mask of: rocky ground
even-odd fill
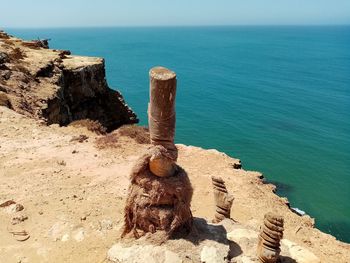
[[[41,41],[25,41],[11,36],[0,30],[0,105],[8,105],[15,111],[27,116],[49,123],[58,123],[62,125],[66,125],[73,121],[86,118],[97,120],[110,131],[124,124],[136,123],[138,121],[135,113],[128,107],[120,93],[109,88],[105,78],[105,71],[104,60],[101,58],[74,56],[67,50],[54,50],[43,47]]]
[[[257,235],[265,213],[274,211],[284,216],[285,222],[285,230],[282,251],[285,262],[290,262],[290,247],[306,249],[323,262],[349,262],[350,254],[350,245],[338,241],[333,237],[313,228],[313,220],[307,216],[299,216],[289,210],[286,200],[274,195],[272,185],[263,184],[261,173],[232,168],[240,162],[214,150],[205,150],[191,146],[179,145],[179,163],[188,173],[194,188],[192,211],[196,218],[195,225],[201,236],[194,245],[187,240],[172,240],[162,245],[160,252],[158,246],[141,240],[137,243],[121,242],[119,236],[123,221],[123,210],[128,184],[128,176],[133,163],[150,146],[142,141],[115,132],[111,135],[97,135],[82,127],[60,127],[56,125],[47,126],[4,107],[0,107],[0,207],[0,262],[108,262],[107,253],[113,247],[109,254],[109,259],[120,258],[120,254],[137,256],[141,254],[148,255],[145,259],[149,260],[152,255],[160,260],[166,256],[181,260],[172,262],[200,262],[200,255],[220,255],[220,242],[228,249],[226,234],[234,231],[230,238],[235,246],[232,262],[255,262],[254,257]],[[213,218],[215,209],[211,183],[212,175],[224,177],[228,189],[235,197],[232,209],[232,221],[218,232],[216,227],[207,224]],[[131,253],[123,247],[134,246]],[[182,251],[194,251],[190,256]],[[317,261],[298,261],[300,262],[319,262]],[[17,203],[6,202],[11,200]]]

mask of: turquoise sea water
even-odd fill
[[[178,74],[177,120],[176,142],[210,148],[215,148],[241,160],[245,169],[261,171],[269,181],[278,185],[278,195],[287,196],[292,206],[300,208],[316,219],[316,226],[342,240],[350,243],[350,27],[341,26],[336,27],[238,27],[158,28],[97,28],[75,29],[5,29],[10,33],[26,39],[51,38],[50,47],[60,49],[69,49],[75,54],[104,57],[106,61],[107,78],[111,87],[119,89],[140,118],[142,124],[147,124],[146,112],[148,99],[148,70],[155,65],[167,66]]]

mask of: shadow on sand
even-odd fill
[[[173,237],[173,239],[180,239],[182,238],[192,243],[197,246],[203,241],[209,240],[229,246],[230,250],[229,254],[229,258],[237,257],[243,253],[242,249],[238,244],[227,239],[227,232],[223,225],[208,224],[206,220],[202,218],[194,218],[193,224],[193,228],[189,234],[182,232]]]

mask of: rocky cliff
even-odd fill
[[[22,114],[42,120],[49,124],[56,123],[62,125],[66,125],[75,120],[86,119],[98,120],[108,130],[112,130],[124,124],[138,123],[137,115],[128,107],[120,93],[109,88],[105,78],[105,71],[104,60],[100,58],[73,56],[67,51],[49,49],[41,41],[28,42],[10,36],[4,32],[0,32],[0,95],[4,104]]]
[[[0,249],[0,262],[188,262],[247,263],[258,262],[256,251],[260,229],[265,213],[272,211],[284,217],[284,234],[281,243],[280,263],[310,263],[314,262],[341,263],[350,262],[350,244],[343,243],[315,228],[313,219],[306,215],[300,216],[290,210],[288,200],[274,195],[275,186],[264,183],[262,173],[242,170],[240,161],[215,150],[206,150],[192,146],[178,145],[178,164],[188,172],[194,190],[191,208],[195,220],[193,230],[187,237],[169,240],[160,246],[144,239],[134,240],[120,239],[124,213],[124,206],[129,182],[128,178],[138,157],[149,149],[149,135],[140,127],[131,125],[123,127],[107,134],[100,134],[81,126],[72,125],[61,127],[76,119],[87,118],[98,120],[111,130],[124,123],[136,122],[136,116],[126,105],[119,93],[109,89],[105,82],[103,59],[72,56],[66,51],[49,50],[40,42],[26,42],[0,33]],[[211,182],[211,176],[221,177],[226,183],[227,189],[234,197],[230,220],[219,224],[211,224],[216,209]]]

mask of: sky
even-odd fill
[[[225,25],[319,25],[350,24],[350,0],[0,0],[0,27],[88,27],[113,26],[178,26]]]

